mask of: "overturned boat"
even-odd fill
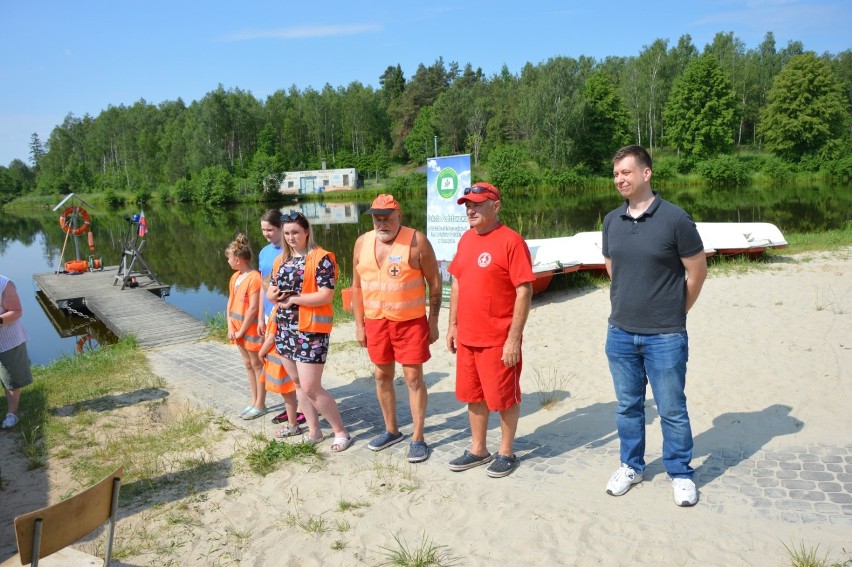
[[[531,253],[536,280],[533,284],[533,291],[537,293],[546,289],[555,275],[583,270],[596,271],[605,271],[605,261],[602,251],[602,233],[598,231],[576,233],[574,236],[526,240]],[[744,254],[759,255],[769,248],[784,248],[788,244],[780,230],[772,223],[704,223],[700,222],[696,225],[707,255],[719,254],[724,255]]]

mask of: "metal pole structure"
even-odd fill
[[[438,156],[438,138],[436,134],[434,137],[434,154],[437,159]]]
[[[76,232],[77,227],[79,220],[80,222],[81,217],[79,213],[79,206],[77,212],[73,216],[73,221],[71,224],[71,232]],[[79,260],[80,256],[78,242],[76,233],[74,236],[75,260]]]

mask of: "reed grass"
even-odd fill
[[[535,383],[541,409],[550,410],[554,409],[563,397],[568,395],[566,388],[569,381],[575,377],[574,372],[564,373],[557,367],[533,368],[533,382]]]
[[[394,548],[381,547],[381,553],[387,558],[381,565],[385,566],[414,567],[441,567],[455,565],[454,561],[447,552],[447,546],[434,544],[424,533],[419,544],[411,549],[405,540],[397,535],[393,535],[396,544]]]
[[[384,459],[376,456],[369,469],[373,476],[368,482],[368,489],[375,494],[391,492],[411,493],[421,486],[417,475],[417,467],[407,462],[401,464],[389,459]]]
[[[347,265],[344,261],[339,267],[338,273],[338,277],[335,283],[335,287],[333,299],[334,317],[334,323],[339,323],[353,320],[353,314],[343,308],[342,290],[351,286],[352,277],[351,271],[347,269]]]
[[[263,444],[250,450],[246,458],[250,469],[256,474],[265,476],[277,470],[283,462],[288,462],[314,461],[321,462],[323,457],[317,451],[316,445],[309,443],[292,443],[267,439],[264,435],[257,434],[256,439]]]
[[[212,313],[205,311],[205,324],[208,331],[208,338],[223,343],[228,343],[227,332],[228,332],[227,325],[227,319],[224,312],[220,311]]]
[[[813,547],[806,547],[803,541],[797,544],[791,543],[788,547],[787,543],[782,543],[788,554],[790,567],[852,567],[852,553],[844,551],[847,557],[841,561],[828,561],[829,552],[819,553],[819,544]]]

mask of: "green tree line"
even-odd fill
[[[478,68],[438,59],[430,65],[421,64],[408,79],[399,65],[389,65],[374,88],[356,81],[347,86],[280,90],[261,101],[245,90],[219,88],[188,104],[181,99],[155,104],[141,100],[129,106],[110,106],[96,117],[68,115],[44,141],[32,134],[29,165],[18,159],[0,169],[0,202],[28,193],[51,194],[93,191],[130,193],[143,202],[156,194],[164,201],[218,203],[242,199],[264,199],[275,189],[284,171],[355,166],[366,178],[383,178],[394,164],[421,164],[437,150],[440,155],[470,153],[475,167],[486,168],[489,179],[502,186],[529,187],[540,184],[562,187],[580,183],[585,175],[606,174],[612,150],[631,142],[655,150],[664,147],[675,152],[678,172],[701,171],[701,162],[726,156],[746,145],[778,156],[766,166],[775,172],[829,169],[842,176],[852,174],[852,75],[852,49],[834,55],[809,53],[797,40],[778,50],[771,31],[756,48],[749,49],[732,33],[719,33],[700,53],[687,34],[672,45],[660,38],[633,57],[556,57],[537,64],[528,63],[515,75],[506,66],[489,78]]]

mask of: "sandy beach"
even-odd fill
[[[319,446],[324,462],[288,464],[263,478],[249,472],[238,456],[254,432],[271,432],[269,421],[227,432],[210,458],[230,462],[228,475],[186,497],[125,512],[119,524],[119,541],[142,528],[161,534],[163,550],[124,559],[118,565],[379,565],[388,560],[387,549],[398,549],[396,537],[413,553],[425,539],[441,549],[446,565],[789,565],[785,546],[816,547],[833,561],[852,560],[852,317],[852,249],[839,252],[780,257],[761,267],[726,276],[714,268],[689,319],[690,352],[687,393],[695,443],[694,467],[701,500],[693,509],[677,508],[661,460],[661,433],[649,392],[645,481],[618,498],[603,491],[610,474],[619,466],[614,394],[603,348],[609,305],[608,288],[549,292],[535,296],[524,338],[523,400],[516,448],[522,464],[509,478],[490,479],[482,467],[454,474],[446,464],[468,445],[466,409],[454,398],[454,362],[441,337],[425,370],[430,399],[426,438],[433,450],[430,460],[414,466],[405,461],[407,442],[373,454],[366,443],[382,427],[366,354],[354,345],[354,325],[336,326],[324,382],[336,397],[357,442],[339,456],[329,451],[330,440]],[[411,432],[404,386],[397,386],[402,432]],[[192,398],[191,392],[175,384],[170,403]],[[498,419],[492,415],[488,447],[497,449]],[[169,513],[179,510],[192,521],[170,524]],[[542,396],[555,395],[555,404],[542,408]],[[161,376],[171,385],[175,376]]]

